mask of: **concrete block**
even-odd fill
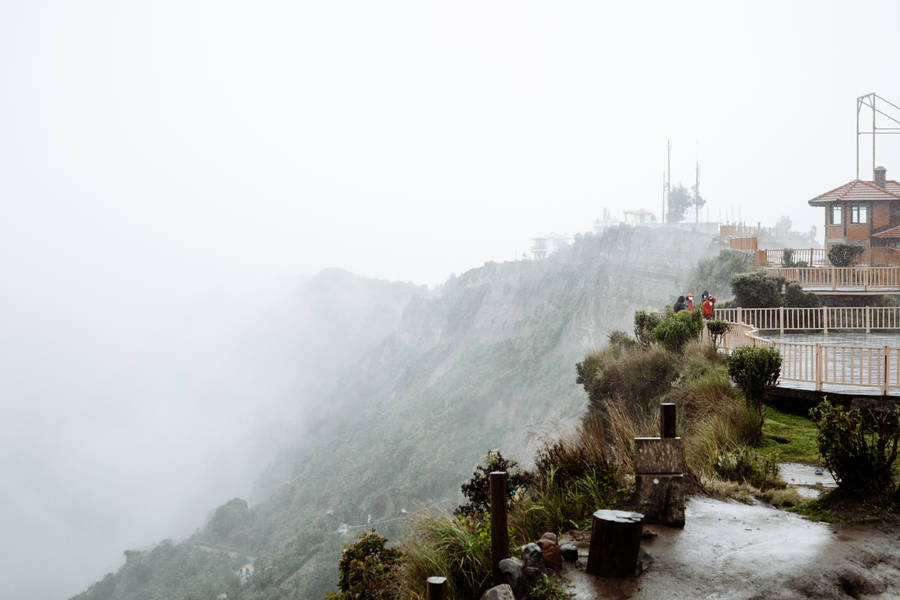
[[[683,473],[684,449],[681,437],[669,438],[650,438],[638,437],[633,440],[635,445],[634,462],[634,470],[636,474],[649,473],[677,474]]]
[[[685,520],[685,495],[684,476],[680,474],[636,474],[636,484],[638,504],[638,510],[645,515],[645,523],[653,523],[683,528]]]

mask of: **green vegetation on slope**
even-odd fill
[[[809,418],[781,412],[770,406],[766,406],[764,415],[763,434],[759,449],[761,454],[772,457],[779,462],[796,462],[812,464],[822,464],[815,437],[817,433],[815,423]]]
[[[539,445],[537,432],[551,425],[576,423],[584,412],[585,398],[572,378],[571,365],[583,357],[585,349],[602,345],[610,329],[630,326],[634,311],[671,303],[683,279],[708,246],[709,238],[692,232],[621,227],[599,236],[582,235],[573,246],[540,261],[494,262],[451,279],[435,294],[411,298],[396,331],[363,356],[344,355],[336,388],[296,434],[296,446],[282,456],[266,477],[271,494],[226,528],[215,532],[216,539],[228,539],[229,546],[254,556],[257,573],[228,599],[320,597],[336,587],[339,551],[354,534],[336,534],[339,524],[366,525],[370,514],[380,534],[396,539],[402,528],[401,509],[412,511],[421,503],[453,497],[487,447],[500,447],[517,456],[532,456]],[[227,589],[227,578],[204,591],[213,597]],[[149,597],[150,590],[136,584],[134,597]],[[106,600],[110,595],[84,594],[83,600]],[[169,597],[181,598],[176,585]]]

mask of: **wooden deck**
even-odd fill
[[[731,323],[732,329],[723,339],[722,350],[729,352],[743,345],[774,347],[783,356],[779,386],[845,393],[885,396],[900,396],[900,307],[823,307],[817,308],[719,309],[716,316]],[[784,336],[786,332],[804,332],[803,336]]]

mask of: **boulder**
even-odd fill
[[[520,598],[524,598],[528,591],[528,585],[522,563],[519,559],[513,558],[507,558],[500,561],[498,566],[499,570],[502,575],[504,580],[514,594]]]
[[[572,544],[562,544],[560,548],[561,555],[564,560],[568,562],[577,562],[578,558],[578,550],[576,546]]]
[[[527,574],[527,569],[532,568],[539,570],[543,574],[546,570],[546,566],[544,562],[542,549],[537,543],[530,543],[522,547],[522,558]]]
[[[556,571],[560,570],[562,566],[562,558],[560,548],[556,543],[546,538],[541,538],[537,543],[541,549],[544,562],[546,565]]]
[[[493,587],[485,591],[481,596],[481,600],[517,600],[510,585],[506,584],[502,584]]]

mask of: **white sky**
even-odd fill
[[[692,184],[694,160],[702,161],[702,188],[711,212],[767,223],[786,213],[803,229],[822,220],[804,201],[854,177],[854,98],[871,90],[900,101],[895,59],[900,55],[897,3],[740,3],[299,2],[15,2],[0,7],[0,131],[0,191],[7,216],[3,231],[8,255],[29,252],[36,260],[118,262],[181,272],[196,260],[294,273],[338,265],[366,275],[434,284],[488,259],[505,260],[524,250],[530,237],[551,231],[585,231],[605,207],[642,206],[658,212],[666,137],[673,139],[673,180]],[[900,139],[884,141],[887,174],[900,173]]]
[[[710,216],[770,224],[787,214],[801,231],[824,221],[805,201],[854,177],[855,97],[874,91],[899,104],[900,4],[893,2],[339,2],[154,2],[0,0],[0,410],[0,528],[29,542],[0,556],[13,574],[0,588],[2,597],[59,597],[41,581],[50,547],[70,571],[56,583],[70,593],[115,567],[123,549],[182,532],[238,484],[187,489],[231,444],[229,424],[198,436],[191,415],[207,415],[228,391],[193,392],[215,380],[215,361],[182,386],[171,376],[182,360],[200,361],[209,347],[225,355],[238,335],[224,314],[247,323],[295,276],[335,265],[371,277],[437,284],[454,272],[522,254],[536,234],[586,231],[606,207],[620,218],[623,207],[659,210],[667,137],[673,143],[673,183],[692,184],[698,158]],[[145,520],[118,509],[148,495],[168,512]],[[878,161],[900,180],[899,138],[882,140]],[[70,564],[86,540],[96,546],[92,565]],[[43,522],[54,529],[56,538],[32,530]],[[170,490],[153,479],[176,474]],[[201,340],[174,352],[182,337]],[[862,176],[870,178],[868,154],[863,155]],[[251,401],[236,392],[233,407]]]

